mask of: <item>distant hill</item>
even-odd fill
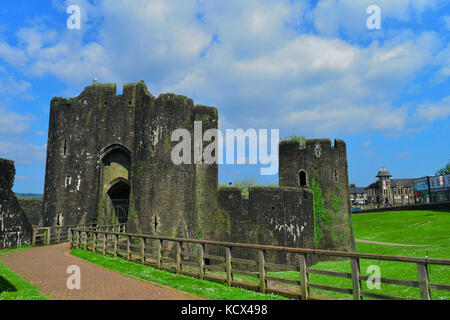
[[[43,198],[43,194],[26,193],[15,193],[16,197],[25,198]]]

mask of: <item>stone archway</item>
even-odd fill
[[[118,178],[113,182],[111,186],[108,190],[106,194],[107,194],[110,205],[112,211],[110,215],[114,217],[113,220],[115,220],[119,223],[127,223],[128,217],[130,187],[129,183],[124,179]]]
[[[118,144],[114,144],[103,149],[100,158],[101,167],[100,178],[101,197],[100,202],[101,209],[98,213],[98,223],[105,225],[119,223],[126,223],[128,218],[128,214],[130,190],[131,153],[125,146]]]

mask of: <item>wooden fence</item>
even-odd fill
[[[110,231],[117,232],[126,232],[126,224],[120,224],[112,225],[100,226],[93,224],[88,226],[69,225],[65,226],[45,227],[33,228],[32,242],[32,246],[39,246],[48,245],[66,242],[70,241],[69,237],[70,229],[79,227],[86,228],[90,230]]]
[[[381,277],[379,283],[418,288],[422,300],[431,300],[431,289],[450,291],[450,285],[429,282],[428,266],[433,265],[450,266],[450,260],[442,259],[395,256],[296,248],[188,239],[168,237],[73,228],[70,232],[70,242],[71,248],[80,248],[98,253],[107,254],[148,265],[161,269],[213,281],[222,282],[229,286],[235,286],[258,291],[264,293],[272,293],[303,300],[312,299],[311,289],[316,289],[348,294],[355,300],[361,300],[365,297],[379,299],[404,299],[406,298],[377,293],[363,291],[361,281],[366,280],[370,277],[360,273],[360,259],[366,259],[380,261],[392,261],[416,264],[417,268],[418,281],[396,279]],[[307,258],[312,255],[318,255],[350,260],[351,273],[316,269],[307,266]],[[309,274],[315,274],[352,279],[352,288],[344,288],[309,282]],[[267,252],[280,252],[297,255],[298,266],[284,265],[266,262]],[[288,270],[300,272],[297,280],[267,275],[269,269],[280,270]],[[242,259],[233,257],[233,251],[243,249],[257,251],[256,260]],[[224,256],[207,254],[206,246],[211,247],[220,247],[224,249]],[[258,284],[248,283],[236,280],[240,275],[254,278]],[[253,266],[257,271],[251,272],[236,268],[243,265]],[[282,283],[292,290],[280,290],[271,284]]]

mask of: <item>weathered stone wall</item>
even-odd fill
[[[71,99],[53,98],[51,105],[44,201],[44,224],[49,227],[60,223],[65,225],[97,223],[106,224],[117,222],[111,212],[112,205],[107,194],[116,183],[129,185],[128,230],[134,232],[194,238],[203,237],[203,231],[198,222],[213,211],[217,194],[217,165],[208,167],[192,164],[175,165],[171,160],[172,147],[179,143],[171,141],[172,131],[182,128],[188,130],[192,137],[191,160],[194,152],[194,119],[203,121],[204,130],[217,127],[217,110],[211,107],[195,106],[190,98],[170,93],[162,94],[157,98],[151,95],[143,82],[124,85],[123,94],[117,96],[115,84],[94,84],[88,87],[77,97]],[[200,204],[196,205],[196,191]]]
[[[21,207],[25,213],[30,223],[35,227],[43,227],[43,198],[30,198],[26,197],[20,198],[21,197],[17,198]]]
[[[11,160],[0,159],[0,248],[16,248],[20,247],[24,244],[30,244],[32,235],[32,227],[28,220],[12,190],[15,174],[15,169],[14,164]]]
[[[313,204],[312,193],[308,190],[284,187],[250,187],[248,197],[243,197],[239,188],[225,187],[219,189],[219,196],[218,200],[219,208],[217,218],[211,222],[216,226],[216,240],[279,246],[309,248],[313,245],[314,229]],[[295,264],[285,253],[268,253],[267,259],[272,262],[283,263],[288,262]],[[236,249],[232,255],[242,258],[255,259],[256,250]]]
[[[281,142],[279,146],[279,185],[283,187],[301,187],[312,191],[314,199],[315,239],[314,244],[316,248],[332,250],[355,251],[355,246],[351,218],[351,207],[349,193],[347,156],[345,142],[341,140],[335,140],[333,147],[329,139],[307,139],[305,148],[301,149],[298,141]],[[301,186],[300,175],[302,171],[306,176],[305,184]]]

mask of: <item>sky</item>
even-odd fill
[[[385,166],[395,178],[413,178],[432,175],[450,160],[450,1],[424,0],[337,0],[299,1],[233,0],[224,1],[194,0],[167,1],[157,0],[87,0],[49,1],[3,1],[0,10],[0,157],[15,160],[16,171],[15,192],[43,193],[50,100],[56,96],[75,97],[96,78],[103,83],[116,83],[120,95],[124,83],[144,80],[153,96],[169,92],[189,96],[196,103],[219,108],[219,129],[279,129],[281,138],[293,135],[315,138],[343,139],[347,145],[350,183],[365,187],[373,182],[380,167]],[[263,183],[278,183],[278,175],[260,175],[260,165],[219,165],[219,182],[229,183],[250,176]],[[67,8],[71,5],[78,5],[81,15],[80,29],[69,29]],[[372,4],[380,7],[380,28],[369,28],[366,20],[372,21],[373,12],[367,10]]]

